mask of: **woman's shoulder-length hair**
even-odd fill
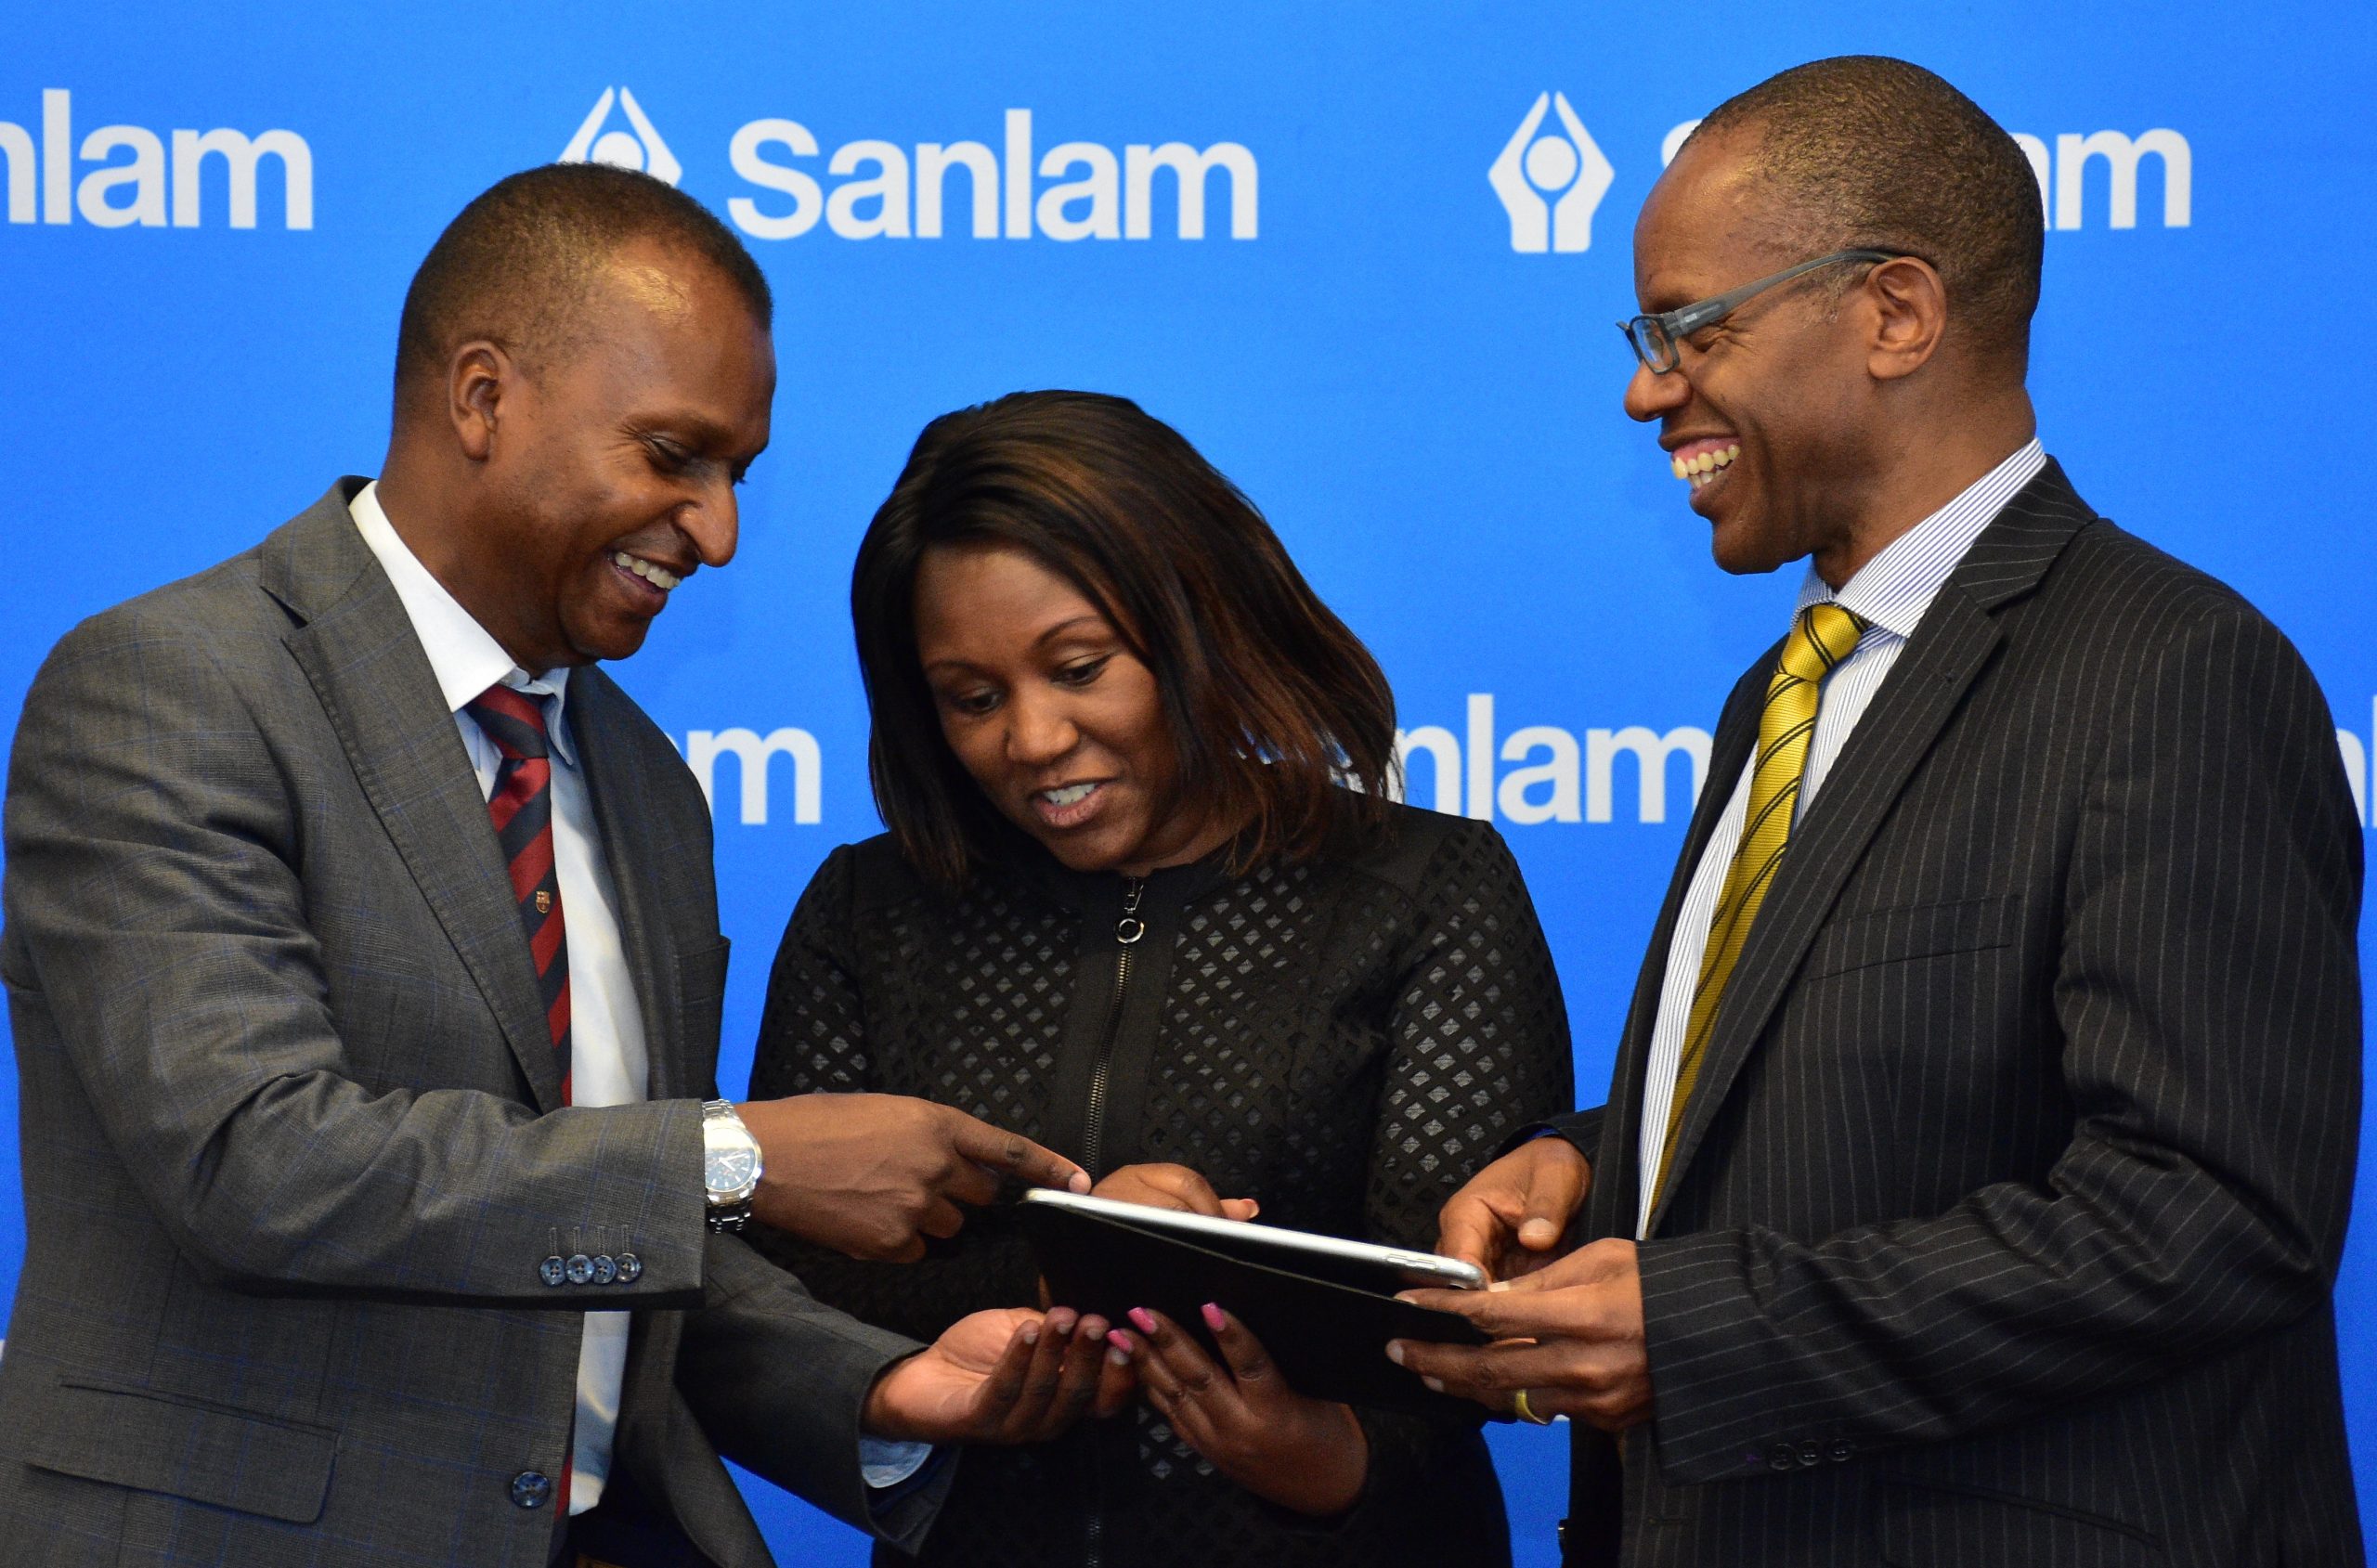
[[[1393,693],[1369,649],[1315,595],[1256,507],[1176,432],[1124,398],[1079,392],[1022,392],[938,418],[926,427],[859,548],[851,594],[858,655],[871,712],[870,774],[879,813],[911,863],[949,887],[964,886],[1014,835],[947,745],[918,654],[914,593],[924,552],[942,545],[1003,546],[1021,551],[1072,583],[1103,616],[1154,675],[1176,753],[1182,798],[1245,824],[1229,849],[1233,870],[1370,841],[1385,833],[1396,756]]]

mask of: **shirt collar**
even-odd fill
[[[389,521],[376,496],[376,480],[361,487],[347,508],[363,539],[388,576],[426,654],[449,711],[459,713],[498,681],[546,704],[548,738],[566,767],[578,764],[563,710],[569,669],[560,667],[535,678],[525,671],[418,559]]]
[[[2046,460],[2041,441],[2033,437],[1944,505],[1890,543],[1836,592],[1810,564],[1799,591],[1797,609],[1825,602],[1837,603],[1874,626],[1903,639],[1911,637],[1938,591],[1981,534],[2016,494],[2044,469]]]

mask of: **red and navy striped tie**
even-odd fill
[[[552,814],[552,762],[542,701],[499,682],[464,708],[502,756],[488,806],[539,981],[546,1018],[561,1077],[563,1104],[571,1104],[571,1009],[565,920],[556,868]]]

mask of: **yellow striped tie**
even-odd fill
[[[1789,838],[1817,715],[1822,681],[1854,648],[1867,623],[1836,603],[1812,604],[1799,616],[1770,682],[1760,721],[1759,746],[1743,829],[1713,915],[1678,1067],[1659,1168],[1659,1191],[1663,1194],[1671,1178],[1676,1142],[1728,979],[1777,870]]]

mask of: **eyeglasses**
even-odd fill
[[[1724,318],[1755,295],[1819,268],[1843,262],[1877,263],[1903,258],[1910,253],[1868,249],[1847,249],[1814,258],[1718,295],[1663,313],[1639,315],[1618,325],[1642,365],[1656,375],[1673,371],[1680,360],[1680,342]]]

